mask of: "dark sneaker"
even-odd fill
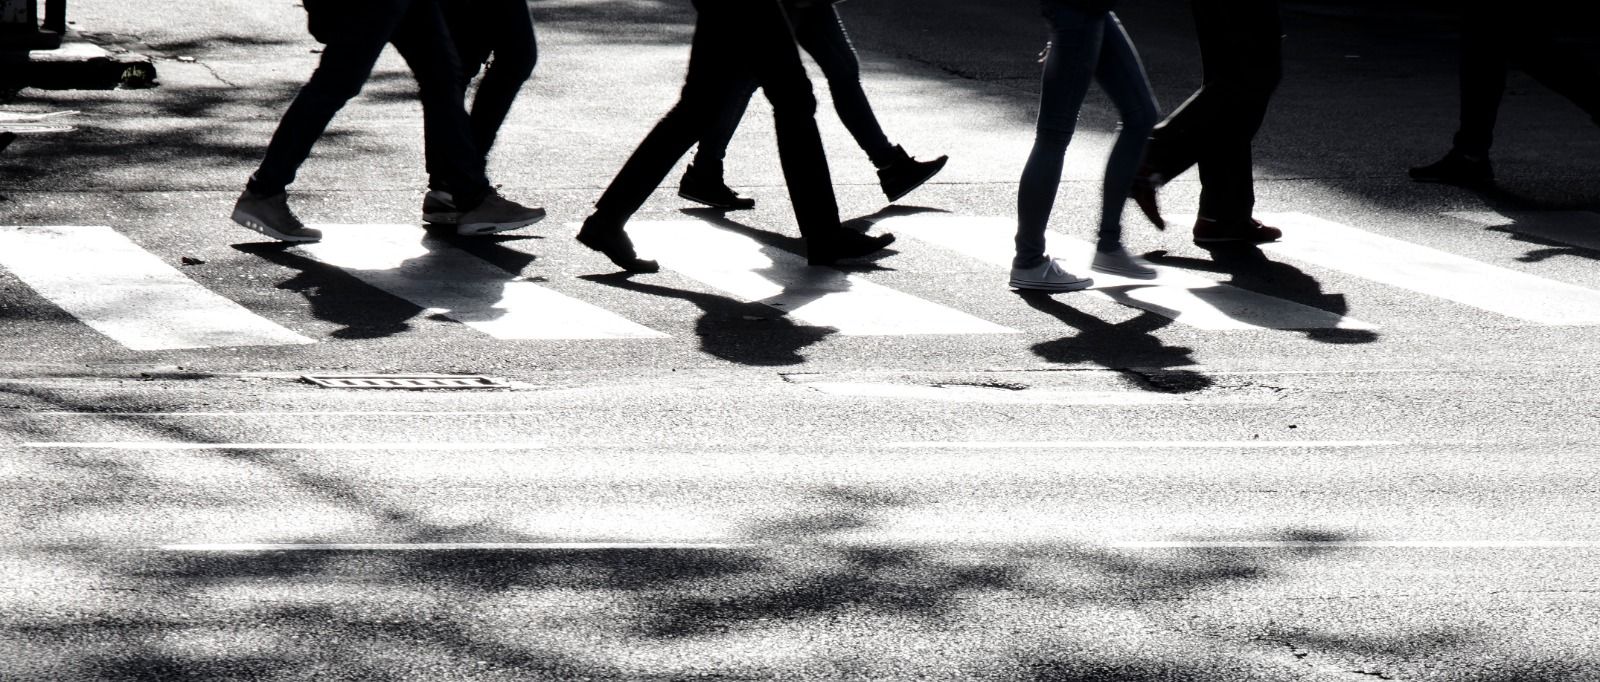
[[[585,222],[576,236],[577,241],[589,248],[604,254],[614,263],[628,272],[637,273],[654,273],[659,271],[659,265],[656,261],[639,258],[632,243],[621,226],[598,220],[592,214]]]
[[[678,195],[682,198],[714,208],[730,210],[742,210],[755,208],[755,200],[738,194],[727,186],[720,175],[699,171],[691,164],[687,169],[680,183]]]
[[[1451,150],[1444,158],[1432,164],[1410,168],[1409,176],[1416,181],[1448,184],[1471,188],[1486,186],[1493,183],[1492,165],[1486,157],[1478,157]]]
[[[1142,168],[1135,177],[1130,193],[1131,197],[1139,208],[1155,227],[1164,230],[1166,226],[1166,222],[1160,213],[1157,201],[1157,189],[1164,183],[1160,175]]]
[[[473,236],[491,234],[525,227],[541,220],[545,217],[546,211],[539,207],[527,207],[502,197],[495,191],[491,190],[477,207],[460,214],[457,224],[457,234],[465,236]]]
[[[929,161],[919,161],[913,158],[897,145],[895,149],[897,159],[877,171],[883,192],[891,203],[898,200],[919,187],[943,169],[949,159],[946,155]]]
[[[842,228],[833,237],[823,240],[807,239],[808,263],[814,266],[825,266],[834,265],[840,260],[859,258],[873,254],[887,247],[895,241],[895,235],[886,233],[872,236]]]
[[[286,191],[269,197],[260,197],[246,189],[237,200],[231,216],[234,222],[278,241],[291,242],[316,242],[322,238],[321,231],[305,227],[287,206]]]
[[[1242,222],[1222,222],[1206,218],[1198,218],[1193,230],[1193,240],[1196,244],[1217,243],[1246,243],[1257,244],[1277,241],[1282,237],[1282,231],[1277,228],[1266,226],[1253,219]]]
[[[429,190],[425,195],[422,206],[422,212],[424,221],[431,224],[446,225],[457,225],[460,221],[462,213],[454,202],[453,197],[449,192],[438,190]]]

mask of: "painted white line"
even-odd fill
[[[601,551],[636,550],[732,550],[748,548],[752,545],[720,543],[621,542],[438,542],[434,543],[231,543],[209,544],[172,544],[147,548],[148,551],[203,553],[327,551],[374,551],[391,552],[414,551],[437,552],[464,551]]]
[[[1563,283],[1368,232],[1305,214],[1285,213],[1260,216],[1263,221],[1285,229],[1283,241],[1261,245],[1273,253],[1400,288],[1459,303],[1522,320],[1549,325],[1600,325],[1600,291]]]
[[[633,221],[627,229],[642,256],[658,259],[665,267],[745,301],[758,302],[787,313],[790,318],[812,326],[832,327],[844,335],[982,334],[1018,333],[1013,330],[938,304],[878,285],[861,277],[832,268],[807,266],[801,257],[767,246],[750,238],[698,221]]]
[[[313,340],[288,330],[203,287],[108,226],[0,227],[0,264],[47,299],[92,328],[132,350],[165,350],[230,346],[263,346],[311,344]]]
[[[1373,325],[1335,313],[1221,283],[1181,270],[1158,266],[1159,276],[1153,280],[1137,280],[1088,271],[1095,247],[1089,242],[1052,232],[1048,232],[1048,252],[1072,272],[1095,279],[1090,293],[1125,305],[1168,317],[1182,324],[1205,330],[1293,329],[1371,329]],[[877,222],[884,230],[926,241],[1010,272],[1015,222],[1006,218],[915,215],[887,218]]]
[[[1527,541],[1503,540],[1340,540],[1320,541],[1274,540],[1251,541],[1245,540],[1166,540],[1162,541],[1131,541],[1111,543],[1110,547],[1130,549],[1348,549],[1375,548],[1434,548],[1457,549],[1600,549],[1600,541],[1537,540]]]
[[[1498,212],[1492,211],[1460,211],[1444,213],[1444,215],[1488,227],[1502,227],[1512,232],[1594,250],[1600,251],[1600,213],[1585,211]]]
[[[1132,405],[1177,404],[1192,402],[1183,396],[1134,390],[1114,391],[1074,391],[1051,389],[1010,390],[975,386],[925,386],[885,383],[845,382],[810,382],[802,385],[830,395],[960,403],[1066,405]]]
[[[1287,441],[1241,440],[1237,441],[979,441],[957,442],[951,441],[895,442],[887,443],[884,447],[906,449],[1215,449],[1264,448],[1305,449],[1381,447],[1403,445],[1401,441],[1368,440],[1350,441]]]
[[[426,232],[415,225],[315,225],[325,233],[322,241],[297,247],[318,260],[340,268],[368,284],[433,312],[437,312],[498,339],[590,339],[663,338],[669,336],[635,323],[606,310],[527,281],[519,280],[518,276],[459,249],[426,239]]]
[[[391,450],[414,451],[474,451],[539,449],[545,447],[544,443],[535,442],[469,443],[419,443],[413,442],[369,443],[208,443],[186,442],[115,441],[109,442],[23,442],[19,447],[37,449],[99,449],[122,450]]]

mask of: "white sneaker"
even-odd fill
[[[305,227],[289,208],[286,199],[286,191],[270,197],[261,197],[246,189],[237,200],[230,218],[240,225],[279,241],[290,242],[315,242],[321,239],[321,231]]]
[[[496,192],[491,190],[477,207],[460,214],[456,233],[467,236],[484,235],[516,229],[530,225],[543,219],[547,213],[541,207],[527,207],[502,197]]]
[[[1119,246],[1112,251],[1096,251],[1091,266],[1091,270],[1107,274],[1134,279],[1155,279],[1158,275],[1157,270],[1146,260],[1128,253],[1125,248]]]
[[[1047,256],[1046,262],[1033,268],[1012,268],[1009,285],[1017,289],[1062,292],[1086,289],[1094,283],[1092,279],[1079,277],[1064,270],[1054,259]]]

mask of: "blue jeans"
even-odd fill
[[[1051,28],[1051,46],[1044,65],[1041,101],[1035,141],[1021,178],[1018,194],[1018,223],[1014,267],[1033,268],[1045,262],[1045,232],[1063,171],[1064,158],[1091,80],[1100,84],[1120,112],[1122,127],[1110,155],[1105,172],[1098,249],[1107,250],[1121,246],[1121,214],[1143,154],[1147,139],[1158,119],[1158,110],[1137,52],[1117,17],[1112,12],[1087,12],[1060,2],[1043,1],[1043,13]]]
[[[451,43],[437,0],[368,0],[350,7],[351,20],[341,23],[337,32],[329,36],[318,66],[284,114],[268,146],[263,161],[248,183],[249,190],[264,197],[281,193],[289,185],[336,113],[362,89],[386,43],[392,43],[408,64],[417,81],[424,114],[424,130],[429,166],[445,179],[456,194],[457,205],[468,211],[477,205],[491,188],[484,172],[483,156],[473,144],[465,107],[460,62]]]
[[[484,75],[478,86],[470,110],[471,134],[477,151],[487,157],[523,85],[531,76],[537,62],[537,45],[532,18],[525,0],[451,0],[440,5],[462,64],[463,83],[469,82],[482,71]],[[448,190],[448,185],[430,157],[430,188]]]
[[[802,8],[788,6],[787,13],[797,42],[816,62],[824,74],[837,112],[843,124],[876,167],[882,168],[897,160],[896,151],[879,124],[861,84],[859,60],[839,16],[830,3]],[[757,87],[754,81],[746,83],[741,96],[730,102],[714,127],[700,140],[693,162],[697,169],[721,175],[726,149]]]

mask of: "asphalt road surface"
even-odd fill
[[[1600,325],[1600,131],[1580,110],[1521,74],[1512,74],[1494,149],[1497,191],[1412,184],[1404,170],[1443,155],[1454,127],[1456,22],[1448,3],[1285,2],[1285,77],[1256,144],[1258,213],[1287,236],[1261,249],[1201,250],[1188,240],[1199,181],[1183,175],[1161,193],[1174,228],[1157,232],[1129,206],[1127,242],[1163,271],[1152,284],[1099,276],[1094,290],[1046,297],[1006,288],[1017,179],[1031,143],[1044,26],[1030,0],[858,0],[840,5],[861,55],[866,89],[891,138],[917,156],[951,155],[943,174],[892,208],[836,116],[818,71],[819,116],[843,212],[901,237],[884,259],[843,269],[806,267],[773,144],[770,108],[757,97],[729,152],[729,182],[758,201],[755,211],[710,213],[675,197],[676,172],[628,228],[662,273],[627,277],[570,238],[613,173],[678,93],[694,14],[685,0],[535,0],[541,61],[495,148],[490,173],[505,195],[549,209],[545,222],[495,238],[463,239],[422,227],[421,113],[402,61],[387,54],[366,90],[337,119],[290,193],[297,212],[329,234],[320,245],[272,245],[226,218],[281,112],[318,57],[293,2],[126,3],[85,0],[68,8],[79,32],[95,44],[156,57],[158,88],[111,91],[24,90],[5,114],[78,110],[75,132],[24,136],[0,162],[0,527],[0,679],[489,679],[1584,680],[1600,680],[1600,440],[1595,328]],[[1071,150],[1052,222],[1052,254],[1085,271],[1115,111],[1092,92]],[[1166,110],[1198,86],[1200,66],[1186,6],[1173,0],[1125,1],[1120,10]],[[419,390],[318,388],[303,374],[488,375],[500,388]],[[1593,56],[1582,26],[1558,27]]]

